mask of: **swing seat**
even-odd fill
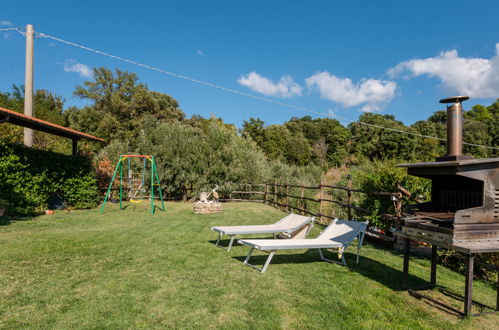
[[[131,203],[138,204],[142,203],[142,200],[137,200],[131,199],[129,200]]]

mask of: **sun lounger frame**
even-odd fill
[[[250,247],[248,254],[243,263],[248,266],[260,271],[261,273],[265,273],[276,251],[284,249],[318,249],[321,260],[332,263],[337,263],[347,267],[347,264],[343,253],[351,244],[356,238],[358,241],[357,248],[356,263],[359,263],[360,249],[361,249],[367,226],[369,221],[364,221],[358,230],[359,232],[350,240],[343,243],[331,241],[331,243],[323,242],[325,240],[319,237],[315,239],[307,239],[307,241],[321,242],[313,246],[307,247],[306,246],[294,247],[290,245],[286,247],[284,241],[282,246],[271,249],[267,249],[252,243],[251,240],[238,240],[239,244],[245,245]],[[255,249],[268,253],[269,255],[262,268],[257,267],[249,262]],[[326,258],[323,253],[322,249],[338,249],[338,254],[341,262]],[[335,226],[339,220],[340,221],[348,222],[350,221],[336,219],[322,232],[324,232],[331,226]],[[332,237],[328,239],[335,238]]]
[[[281,219],[277,222],[271,225],[244,226],[249,228],[250,227],[259,228],[263,227],[268,226],[268,229],[261,229],[241,231],[231,231],[230,232],[230,227],[240,227],[238,226],[232,226],[211,227],[211,230],[218,232],[218,237],[216,242],[216,246],[220,248],[224,249],[229,252],[233,245],[236,235],[253,234],[273,234],[273,238],[275,239],[277,234],[282,234],[286,238],[293,238],[295,234],[300,232],[308,226],[304,234],[305,238],[307,236],[314,225],[315,217],[303,217],[305,218],[304,222],[297,226],[285,230],[281,229],[272,229],[272,227],[280,223],[284,222],[287,217],[292,216],[297,214],[290,213],[285,217]],[[230,241],[228,247],[224,247],[219,244],[223,236],[224,235],[230,236]],[[220,228],[229,228],[229,229],[225,230],[221,230]]]

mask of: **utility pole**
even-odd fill
[[[28,24],[25,29],[26,43],[26,54],[25,77],[24,106],[24,114],[31,117],[33,116],[33,77],[34,55],[34,29],[32,25]],[[34,134],[33,130],[28,128],[24,128],[24,145],[29,147],[33,147]]]

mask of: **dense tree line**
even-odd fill
[[[301,118],[294,118],[282,125],[272,125],[265,128],[263,120],[251,118],[249,121],[244,121],[242,132],[243,136],[248,137],[255,141],[270,159],[279,159],[291,164],[300,165],[304,165],[312,163],[320,165],[324,167],[340,165],[349,153],[349,142],[351,139],[351,134],[348,128],[343,127],[337,120],[324,118],[316,119],[312,119],[309,115]]]
[[[35,97],[35,114],[39,118],[104,138],[111,143],[106,146],[89,143],[80,144],[80,152],[93,158],[98,172],[109,176],[111,169],[102,167],[113,167],[121,153],[155,154],[162,183],[170,197],[188,199],[194,197],[199,190],[210,188],[215,184],[235,182],[260,182],[274,180],[311,184],[317,183],[322,173],[321,168],[311,163],[307,166],[299,166],[277,159],[269,160],[253,140],[244,138],[234,125],[224,123],[220,117],[205,118],[195,115],[188,119],[174,99],[169,95],[149,90],[146,85],[139,83],[136,74],[117,70],[113,72],[104,68],[94,69],[94,80],[85,82],[83,86],[77,86],[74,95],[90,103],[82,108],[72,107],[63,111],[63,99],[45,91],[37,91]],[[68,153],[70,149],[70,141],[49,135],[37,133],[34,147]],[[23,98],[22,87],[14,86],[13,93],[0,93],[0,105],[19,112],[23,110]],[[12,125],[0,125],[2,139],[8,142],[22,142],[22,128]],[[103,177],[106,182],[111,178]],[[307,165],[303,162],[298,165]]]
[[[294,117],[283,124],[266,126],[262,120],[253,117],[245,121],[240,131],[233,125],[224,123],[221,118],[194,116],[187,118],[175,99],[166,94],[152,91],[144,84],[140,83],[136,74],[118,70],[114,72],[104,68],[94,69],[94,79],[76,87],[74,95],[89,104],[81,108],[71,107],[63,111],[64,100],[59,96],[44,90],[36,91],[34,100],[36,117],[101,137],[109,141],[110,145],[101,150],[102,146],[89,143],[81,144],[82,152],[100,161],[105,157],[115,161],[120,153],[133,152],[157,154],[163,180],[172,193],[187,198],[204,186],[222,182],[259,182],[271,179],[317,181],[321,171],[331,167],[358,165],[369,161],[394,159],[399,160],[427,161],[445,153],[445,142],[408,133],[438,137],[444,139],[446,134],[446,111],[437,111],[429,118],[407,126],[392,115],[365,113],[356,121],[346,127],[336,120],[328,118]],[[476,105],[464,114],[464,141],[476,144],[495,146],[499,145],[499,101],[489,106]],[[71,144],[63,139],[45,134],[36,133],[35,147],[62,152],[69,152]],[[0,92],[0,106],[21,112],[23,107],[23,88],[15,85],[12,92]],[[2,139],[12,142],[22,142],[22,129],[12,125],[0,125]],[[495,150],[465,145],[464,151],[477,157],[495,157],[499,155]],[[393,130],[378,128],[385,127]]]
[[[252,138],[270,159],[280,159],[291,164],[301,165],[313,163],[326,168],[346,164],[359,164],[365,161],[397,159],[397,160],[428,161],[446,153],[446,111],[436,111],[431,117],[408,126],[396,120],[394,116],[369,113],[362,114],[358,120],[347,127],[342,126],[337,120],[324,118],[314,119],[308,116],[292,119],[282,125],[273,125],[265,127],[262,120],[253,118],[243,123],[243,135]],[[464,114],[464,141],[474,144],[489,146],[499,146],[499,100],[487,107],[478,104]],[[478,158],[499,156],[496,150],[464,144],[464,152]],[[443,140],[432,139],[420,135],[436,137]]]

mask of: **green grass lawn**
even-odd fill
[[[64,212],[9,223],[0,227],[0,328],[206,328],[340,328],[344,329],[379,328],[497,328],[499,318],[496,314],[463,320],[398,290],[401,277],[402,259],[400,254],[366,243],[362,251],[360,264],[354,264],[354,247],[346,251],[348,267],[321,262],[317,251],[282,251],[277,253],[265,275],[243,265],[242,260],[249,249],[236,244],[230,253],[214,246],[216,234],[208,229],[214,225],[247,224],[262,224],[275,221],[285,214],[271,207],[259,204],[224,204],[222,215],[192,215],[192,203],[167,203],[167,212],[158,212],[153,216],[138,207],[120,211],[112,204],[102,216],[98,210]],[[424,284],[429,277],[430,263],[426,258],[413,258],[411,262],[411,285]],[[464,277],[442,267],[438,267],[438,283],[461,293],[464,286]],[[475,281],[475,299],[493,306],[495,302],[495,290],[487,283]],[[253,261],[263,263],[266,254],[262,254]],[[321,229],[316,226],[310,237],[315,237]],[[441,300],[446,297],[432,290]],[[461,309],[461,302],[453,302]]]

